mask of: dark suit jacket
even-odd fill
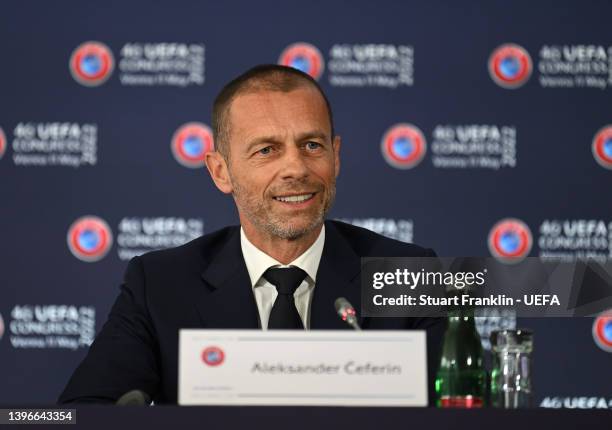
[[[149,253],[130,260],[120,294],[112,308],[107,321],[93,343],[86,357],[76,370],[59,399],[59,403],[78,402],[113,402],[130,390],[139,389],[149,394],[157,403],[177,403],[178,351],[178,331],[182,328],[205,328],[256,329],[260,327],[257,307],[241,249],[239,227],[228,227],[197,239],[177,248]],[[326,234],[324,248],[317,274],[310,316],[311,329],[351,330],[336,314],[333,301],[343,295],[360,311],[360,256],[434,256],[433,252],[416,246],[389,239],[365,229],[334,221],[326,221]],[[361,318],[362,329],[427,329],[430,402],[433,397],[433,384],[445,322],[441,319],[423,318]]]

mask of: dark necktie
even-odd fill
[[[302,321],[295,305],[294,297],[294,293],[307,275],[301,268],[294,267],[288,268],[270,268],[263,275],[265,279],[276,287],[278,294],[270,314],[268,325],[268,329],[304,329]]]

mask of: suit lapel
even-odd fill
[[[359,316],[361,312],[360,283],[360,258],[353,250],[348,242],[338,231],[333,222],[327,221],[325,225],[325,243],[318,271],[311,308],[310,325],[312,329],[351,329],[337,314],[334,305],[335,300],[339,297],[345,297],[354,307]],[[360,324],[363,318],[359,317]]]
[[[253,294],[249,277],[242,253],[240,242],[240,228],[234,228],[229,237],[220,250],[214,255],[211,262],[202,273],[202,277],[206,284],[202,290],[199,298],[196,302],[196,307],[204,328],[253,329],[260,327],[259,318],[256,302]]]
[[[235,227],[229,234],[228,238],[219,251],[214,254],[210,263],[201,274],[205,283],[195,303],[203,328],[255,329],[260,327],[259,316],[248,273],[240,245],[240,229]],[[348,242],[338,231],[332,222],[326,221],[325,243],[318,271],[310,312],[310,329],[351,329],[348,325],[339,318],[333,304],[338,297],[345,297],[355,308],[359,316],[361,312],[360,281],[360,258],[353,250]],[[359,317],[360,324],[364,318]]]

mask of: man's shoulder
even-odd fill
[[[204,269],[231,240],[239,244],[239,226],[229,226],[197,238],[178,247],[149,252],[138,257],[147,268],[159,269],[170,268],[192,268]],[[370,256],[381,257],[407,257],[430,256],[436,255],[432,250],[411,243],[407,243],[392,239],[367,229],[339,221],[329,219],[326,224],[328,230],[333,229],[336,236],[346,241],[356,254],[362,257]],[[330,231],[326,236],[326,240],[330,239],[335,236]]]
[[[392,239],[367,229],[336,220],[327,220],[326,225],[334,229],[341,237],[347,241],[356,254],[362,257],[372,256],[373,257],[412,257],[435,256],[434,250],[419,246],[415,244],[403,242],[398,240]]]

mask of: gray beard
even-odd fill
[[[236,201],[242,201],[247,203],[241,208],[244,214],[252,224],[256,226],[258,230],[263,231],[272,236],[287,240],[296,240],[313,231],[323,223],[326,215],[334,202],[336,190],[335,179],[331,186],[329,197],[325,202],[311,222],[307,225],[299,228],[291,225],[283,225],[283,222],[272,219],[265,213],[265,209],[263,204],[258,204],[250,201],[243,189],[235,182],[230,174],[230,179],[234,190],[232,194]]]

